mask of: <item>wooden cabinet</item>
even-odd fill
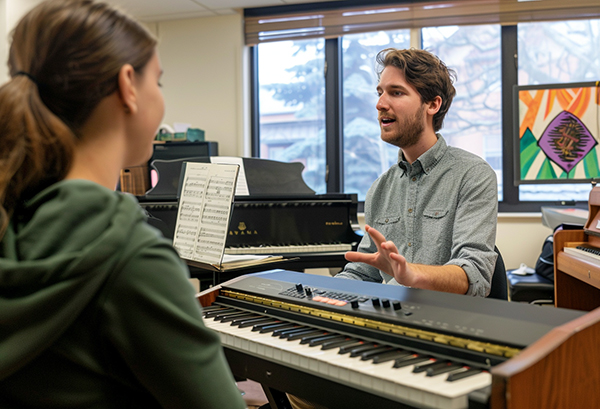
[[[564,248],[566,243],[573,242],[588,242],[592,245],[600,248],[600,237],[586,234],[583,230],[562,230],[554,234],[554,261],[555,283],[555,306],[558,307],[590,311],[600,306],[600,260],[597,262],[591,261],[587,258],[565,253]]]

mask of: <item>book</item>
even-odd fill
[[[227,164],[184,162],[182,166],[181,178],[178,194],[178,210],[173,241],[173,245],[181,257],[190,265],[216,272],[232,270],[282,260],[282,256],[263,256],[243,255],[234,257],[228,256],[224,260],[224,253],[230,219],[233,206],[236,183],[239,171],[239,164]]]

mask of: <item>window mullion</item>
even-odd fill
[[[342,69],[341,58],[341,38],[335,38],[325,40],[325,90],[326,146],[326,185],[328,193],[342,192],[343,180],[343,162],[342,109],[343,100],[341,90]]]

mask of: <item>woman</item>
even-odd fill
[[[9,54],[10,80],[0,88],[0,372],[0,407],[104,407],[241,408],[245,406],[226,363],[217,335],[205,327],[185,267],[168,241],[146,223],[142,212],[133,197],[113,191],[121,169],[148,161],[153,139],[165,111],[159,82],[161,69],[154,38],[142,26],[108,5],[90,0],[50,0],[34,8],[16,25]]]

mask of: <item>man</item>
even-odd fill
[[[496,257],[494,249],[496,230],[497,204],[497,184],[495,172],[484,160],[463,150],[448,146],[439,131],[455,94],[453,84],[454,72],[435,56],[426,51],[414,49],[403,50],[385,49],[378,54],[376,61],[380,64],[377,107],[382,140],[400,148],[399,161],[373,183],[366,196],[365,207],[366,234],[359,245],[357,252],[348,252],[345,257],[350,262],[337,277],[393,284],[483,297],[488,294]]]

